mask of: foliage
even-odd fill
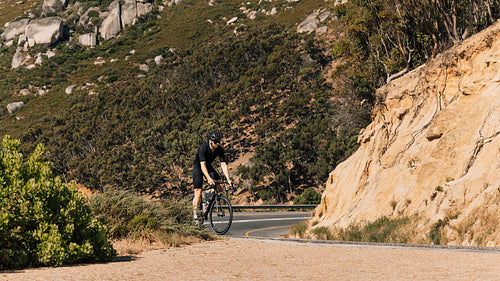
[[[308,188],[300,195],[295,198],[293,202],[295,203],[293,204],[319,204],[321,201],[321,194],[317,193],[314,189],[310,188]]]
[[[115,255],[115,251],[107,240],[105,227],[97,220],[93,219],[86,201],[82,196],[73,186],[63,183],[59,177],[54,177],[51,171],[49,163],[43,162],[44,150],[43,145],[38,145],[27,161],[24,161],[19,149],[20,142],[5,135],[0,156],[0,269],[19,268],[31,266],[60,266],[64,264],[97,261],[108,261]]]
[[[357,225],[353,224],[345,229],[341,229],[338,233],[339,237],[343,240],[350,241],[373,242],[396,243],[408,243],[410,238],[404,226],[408,225],[412,221],[408,218],[399,218],[393,219],[386,217],[381,217],[373,222],[366,223],[365,225]]]
[[[207,240],[210,237],[207,231],[195,226],[192,221],[192,214],[190,203],[186,201],[164,200],[160,202],[148,201],[128,190],[118,189],[110,187],[106,187],[102,192],[91,196],[89,204],[93,215],[98,218],[106,222],[109,227],[109,236],[114,239],[121,239],[126,238],[137,239],[142,238],[154,242],[163,242],[168,241],[169,235],[175,234],[179,234],[183,236],[196,236]],[[164,241],[154,241],[159,238]]]
[[[328,227],[324,226],[320,226],[322,227],[317,227],[312,229],[312,233],[313,233],[316,239],[329,240],[334,240],[334,237]]]
[[[157,10],[139,18],[137,23],[124,29],[118,38],[102,41],[94,48],[83,48],[73,40],[57,45],[56,56],[31,70],[22,68],[11,71],[10,63],[15,48],[0,48],[0,96],[3,106],[12,101],[22,100],[27,105],[18,113],[0,115],[0,132],[22,138],[22,151],[29,151],[42,141],[51,153],[46,156],[54,163],[55,173],[67,181],[74,179],[92,189],[101,189],[105,186],[124,187],[140,192],[172,197],[186,196],[190,187],[190,170],[194,153],[209,131],[217,128],[224,132],[226,152],[231,160],[246,152],[255,151],[255,156],[251,160],[255,165],[241,171],[240,177],[251,180],[253,195],[269,202],[284,202],[294,194],[311,187],[324,185],[330,171],[357,149],[357,133],[370,122],[370,112],[376,100],[374,90],[397,76],[423,63],[455,42],[454,30],[462,37],[485,28],[499,13],[498,1],[457,1],[457,9],[450,10],[446,1],[374,0],[356,0],[337,5],[310,0],[291,3],[276,1],[271,4],[264,1],[261,5],[282,7],[278,15],[269,17],[262,15],[255,20],[247,20],[240,10],[241,5],[255,10],[257,4],[230,0],[220,5],[208,6],[202,1],[184,1],[161,12]],[[297,34],[295,24],[312,12],[325,7],[338,17],[334,37],[339,39],[331,43],[313,34]],[[50,94],[41,97],[32,95],[21,97],[12,94],[31,87],[39,88],[52,85]],[[240,16],[238,32],[223,19],[231,16]],[[90,0],[82,2],[82,6],[109,5],[109,0]],[[32,58],[46,51],[46,47],[39,46],[28,50]],[[73,94],[65,95],[64,88],[73,84],[77,86]],[[76,24],[77,18],[73,10],[67,25]],[[93,62],[100,56],[107,63],[97,67]],[[149,72],[140,71],[139,64],[148,64]],[[165,58],[158,66],[153,59],[160,55]],[[332,75],[327,74],[331,65],[336,65]],[[303,61],[303,55],[309,55],[313,61]],[[447,16],[458,20],[451,26]],[[99,20],[95,12],[92,19]]]
[[[298,222],[300,223],[290,226],[289,232],[293,235],[297,235],[299,237],[303,237],[307,229],[307,222]]]

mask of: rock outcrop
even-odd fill
[[[51,13],[60,12],[58,11],[63,11],[67,4],[67,0],[44,0],[42,7],[42,13],[45,15]]]
[[[29,21],[29,19],[22,19],[22,20],[11,22],[8,26],[3,32],[0,36],[4,40],[8,41],[20,35],[25,33],[26,26],[28,25]]]
[[[24,102],[15,102],[8,104],[7,107],[8,112],[12,114],[13,113],[17,112],[19,110],[24,106]]]
[[[125,0],[123,6],[122,4],[121,18],[122,24],[123,26],[130,25],[134,24],[137,19],[137,7],[136,0]]]
[[[81,46],[95,47],[97,43],[97,35],[94,33],[86,33],[88,34],[83,34],[79,36],[79,44],[83,45]]]
[[[109,7],[109,12],[102,23],[102,24],[99,30],[101,34],[102,37],[107,40],[108,39],[113,38],[121,29],[120,5],[120,4],[118,0],[117,0],[113,2],[112,2]]]
[[[26,27],[25,34],[28,39],[33,39],[36,44],[43,44],[52,45],[61,39],[63,35],[63,31],[64,27],[62,18],[58,17],[50,17],[46,18],[31,20]]]
[[[378,90],[377,94],[380,100],[373,110],[373,122],[359,134],[359,149],[331,173],[320,205],[314,212],[315,227],[346,227],[352,223],[371,221],[383,216],[392,218],[405,217],[416,217],[414,243],[426,237],[433,226],[442,228],[442,243],[500,247],[500,21],[491,27],[475,35],[424,65]]]

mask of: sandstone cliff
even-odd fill
[[[314,228],[323,226],[342,228],[354,223],[372,221],[379,217],[416,217],[413,242],[424,240],[433,225],[441,219],[444,226],[442,243],[469,245],[500,246],[500,21],[490,28],[474,36],[403,77],[394,81],[377,91],[379,101],[372,114],[373,121],[359,136],[360,149],[347,160],[341,164],[331,173],[320,205],[313,213]]]

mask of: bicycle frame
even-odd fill
[[[202,192],[205,191],[211,190],[211,195],[207,202],[206,198],[202,198],[205,199],[205,204],[206,204],[205,208],[206,209],[202,208],[203,215],[205,220],[207,220],[208,210],[211,204],[220,196],[220,192],[218,190],[218,185],[222,186],[224,193],[227,193],[227,189],[226,186],[227,182],[217,181],[215,181],[215,185],[207,187],[202,189]],[[202,204],[201,200],[200,199],[200,204]]]

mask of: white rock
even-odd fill
[[[69,94],[73,93],[74,89],[76,86],[75,84],[69,86],[65,89],[65,93],[69,95]]]
[[[318,20],[314,18],[309,18],[311,19],[307,19],[300,24],[297,28],[297,32],[302,33],[307,32],[311,32],[317,29],[318,24]]]
[[[95,33],[86,33],[88,34],[83,34],[79,36],[78,40],[80,45],[85,46],[91,47],[95,47],[97,43],[97,37]]]
[[[128,25],[130,25],[134,23],[137,17],[137,5],[135,0],[124,0],[124,3],[121,8],[121,18],[122,24],[123,26]]]
[[[326,33],[328,31],[328,27],[326,26],[321,26],[323,27],[319,27],[316,31],[316,33],[321,35],[322,34]]]
[[[43,62],[42,54],[40,52],[37,56],[36,61],[35,59],[35,64],[37,64],[41,65]]]
[[[326,20],[330,16],[330,12],[327,11],[322,13],[318,16],[320,22],[322,22]]]
[[[148,65],[144,64],[141,64],[139,68],[140,68],[140,70],[147,72],[149,71],[149,69]]]
[[[11,103],[7,105],[7,109],[10,114],[14,113],[19,110],[24,106],[24,102],[13,102],[15,103]]]
[[[108,39],[113,38],[121,30],[120,8],[120,4],[117,0],[113,2],[112,2],[109,7],[110,11],[109,10],[109,15],[105,17],[104,21],[103,21],[99,30],[101,34],[102,37],[107,40]]]
[[[65,8],[67,4],[67,0],[44,0],[42,7],[42,14],[44,15],[61,11]]]
[[[25,58],[23,54],[22,54],[18,49],[13,57],[11,65],[13,69],[17,68],[23,65],[25,61]]]
[[[152,11],[153,7],[154,7],[153,4],[149,3],[142,3],[138,2],[137,5],[137,17],[144,15]]]
[[[24,44],[27,40],[26,36],[23,34],[22,33],[19,37],[18,42],[18,46],[20,46]]]
[[[96,60],[95,62],[94,60],[94,65],[102,65],[106,62],[105,61],[102,57],[98,57]]]
[[[29,19],[23,19],[21,20],[9,23],[5,30],[4,30],[0,36],[0,38],[2,38],[7,41],[13,39],[19,35],[24,34],[26,26],[28,25],[29,21]]]
[[[229,25],[237,22],[238,21],[238,17],[234,17],[232,18],[229,20],[228,20],[226,24]]]
[[[22,89],[19,91],[19,95],[24,96],[29,95],[30,93],[29,89]]]
[[[99,8],[97,7],[90,7],[92,8],[88,8],[85,12],[79,19],[79,24],[83,26],[87,26],[90,22],[90,17],[87,15],[92,11],[99,11]],[[81,9],[83,9],[82,7]]]
[[[29,70],[30,70],[36,67],[36,65],[34,64],[30,64],[25,67]]]
[[[154,60],[155,60],[156,65],[159,65],[163,60],[164,59],[162,55],[158,55],[160,56],[156,56]]]
[[[35,44],[35,40],[32,38],[28,38],[27,42],[29,47],[33,47]]]
[[[6,42],[5,45],[7,47],[9,47],[13,45],[14,41],[12,40],[10,40]]]
[[[49,58],[51,58],[55,56],[56,55],[55,52],[54,52],[51,50],[50,50],[46,52],[46,56]]]
[[[33,39],[36,44],[46,44],[51,45],[55,43],[62,37],[63,33],[63,20],[59,17],[48,17],[50,18],[45,18],[33,20],[27,25],[25,33],[28,40]]]

